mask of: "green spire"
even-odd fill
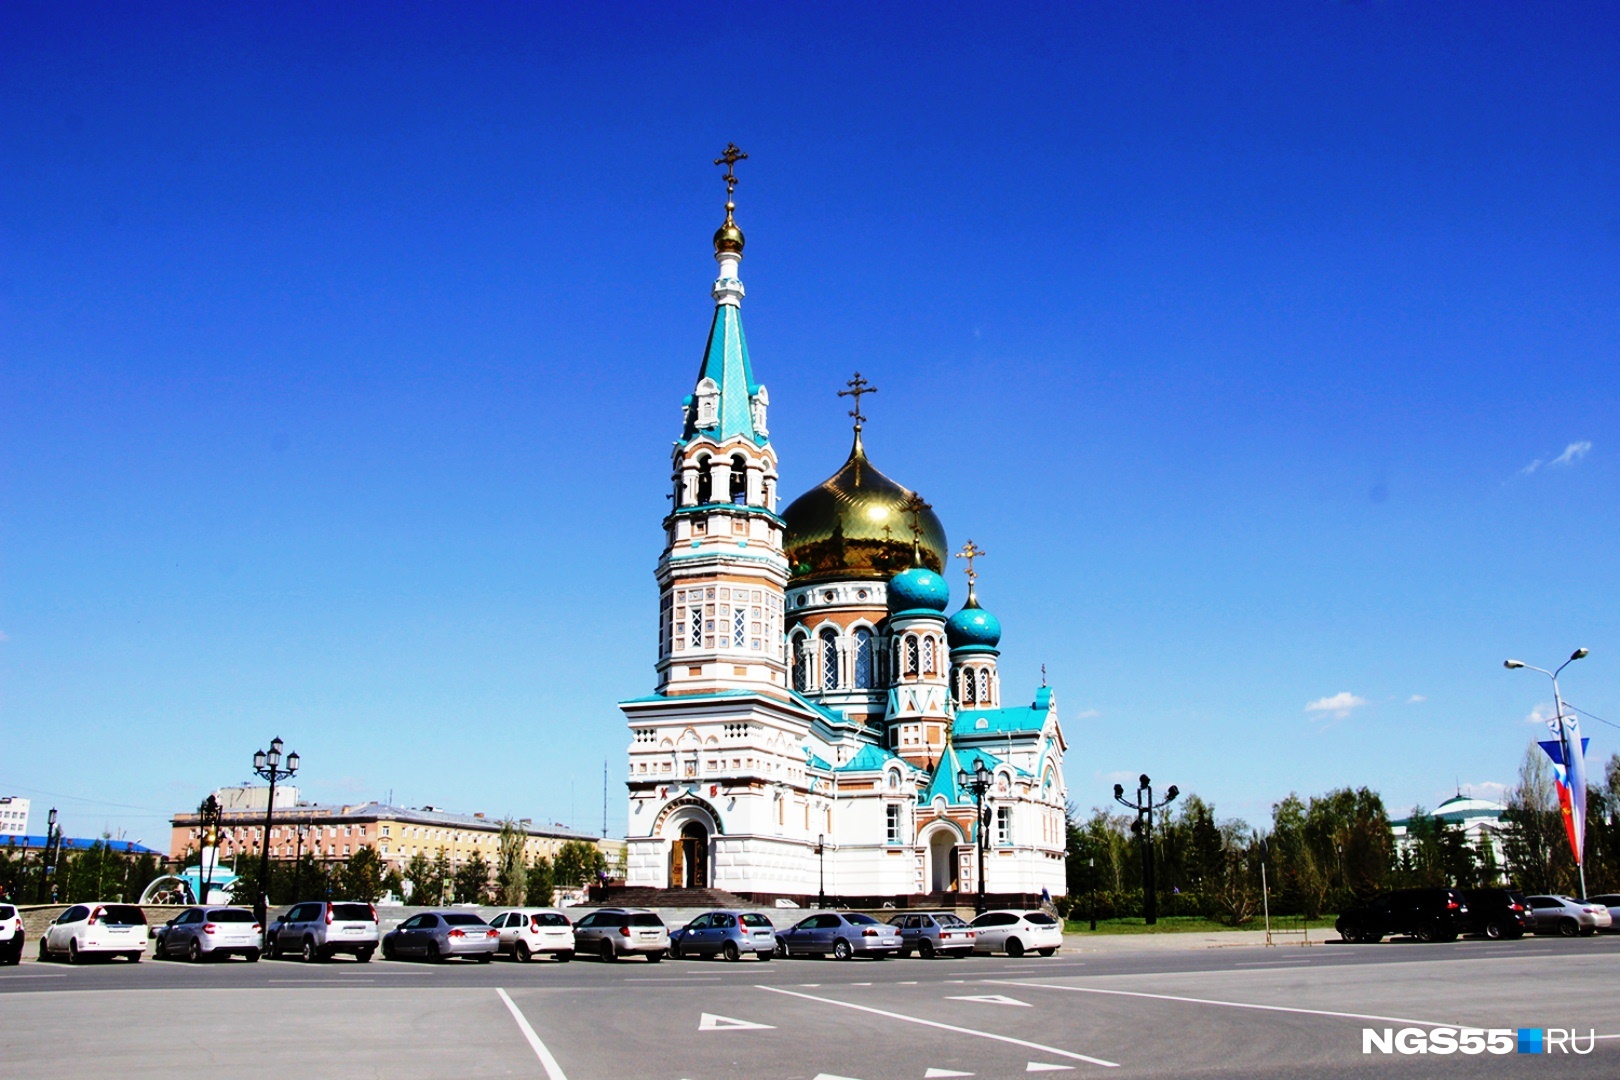
[[[688,439],[702,433],[720,442],[742,434],[763,446],[767,440],[755,430],[752,398],[761,390],[753,380],[748,351],[737,304],[719,303],[716,308],[694,399],[695,405],[686,435]],[[702,399],[708,390],[718,397],[711,414],[704,410]]]

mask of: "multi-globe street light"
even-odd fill
[[[1566,722],[1565,709],[1558,682],[1558,675],[1570,664],[1589,655],[1589,650],[1583,647],[1575,650],[1569,658],[1552,671],[1509,658],[1502,663],[1509,670],[1526,669],[1548,675],[1552,683],[1555,697],[1555,716],[1554,720],[1566,770],[1566,777],[1573,783],[1584,783],[1584,772],[1578,776],[1573,764],[1581,752],[1577,735],[1575,741],[1571,739],[1571,724]],[[1580,897],[1584,901],[1587,897],[1582,852],[1575,852],[1580,888]]]
[[[253,764],[255,773],[269,782],[269,786],[258,879],[255,913],[261,927],[268,928],[268,882],[270,862],[270,841],[273,816],[275,791],[277,783],[296,774],[300,760],[296,751],[286,755],[286,764],[282,765],[282,739],[277,737],[272,740],[269,751],[261,750],[254,753]]]
[[[986,912],[986,880],[985,839],[989,821],[989,793],[993,779],[981,756],[971,774],[966,769],[959,769],[957,776],[958,785],[968,791],[974,798],[977,818],[976,843],[978,854],[977,896],[975,910],[978,915]]]
[[[203,905],[210,904],[212,875],[217,859],[218,830],[222,819],[222,807],[214,794],[210,794],[199,806],[200,839],[199,852],[199,878],[200,892],[196,902]]]
[[[1167,789],[1165,799],[1154,803],[1150,777],[1143,773],[1139,778],[1139,786],[1135,793],[1135,801],[1129,801],[1125,798],[1123,785],[1115,783],[1114,788],[1114,797],[1120,804],[1137,811],[1137,821],[1134,827],[1142,842],[1144,895],[1144,920],[1147,925],[1156,925],[1157,910],[1152,848],[1153,812],[1167,806],[1179,796],[1177,785],[1172,785]]]

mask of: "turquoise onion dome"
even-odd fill
[[[941,575],[923,566],[912,566],[893,577],[888,584],[888,608],[891,613],[920,611],[943,612],[949,601],[949,587]]]
[[[946,626],[947,639],[952,651],[992,651],[998,646],[1001,635],[1001,625],[996,616],[980,607],[976,596],[971,590],[965,606],[949,619]]]

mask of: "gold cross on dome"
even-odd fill
[[[954,556],[966,560],[966,574],[969,582],[970,592],[976,581],[978,574],[974,568],[974,559],[987,555],[987,551],[977,546],[970,538],[964,547]]]
[[[914,492],[898,507],[903,512],[911,515],[911,527],[915,539],[920,540],[922,530],[920,518],[923,512],[931,510],[932,506],[918,494]]]
[[[726,165],[726,172],[723,178],[726,184],[729,200],[739,179],[734,175],[734,165],[738,161],[747,159],[748,155],[737,147],[735,143],[730,142],[720,158],[715,159],[714,165]]]
[[[878,392],[878,388],[872,386],[857,370],[851,380],[847,381],[846,385],[849,389],[837,391],[838,396],[851,396],[854,400],[854,408],[848,413],[854,420],[854,428],[857,433],[861,431],[863,423],[867,418],[860,412],[860,399],[862,395]]]

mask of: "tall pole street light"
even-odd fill
[[[1114,784],[1114,798],[1122,805],[1135,810],[1137,814],[1136,829],[1143,845],[1144,914],[1145,925],[1156,925],[1157,909],[1152,848],[1153,812],[1167,806],[1179,796],[1178,786],[1172,785],[1167,789],[1165,798],[1158,803],[1154,803],[1150,777],[1143,773],[1139,778],[1139,783],[1134,802],[1125,800],[1123,785]]]
[[[222,817],[222,809],[215,795],[211,794],[199,805],[200,839],[199,851],[200,889],[198,902],[204,906],[210,903],[212,873],[217,859],[217,833]]]
[[[986,880],[985,839],[989,821],[989,793],[993,776],[981,757],[976,764],[973,773],[969,774],[966,770],[959,770],[957,777],[958,784],[972,795],[975,801],[977,824],[976,844],[978,851],[978,875],[975,914],[983,914],[986,910]]]
[[[1570,796],[1572,820],[1571,840],[1579,876],[1581,900],[1586,900],[1583,851],[1584,843],[1585,773],[1584,758],[1574,717],[1567,717],[1558,682],[1558,675],[1570,664],[1589,655],[1589,650],[1583,647],[1575,650],[1566,661],[1552,671],[1512,659],[1504,660],[1504,667],[1511,670],[1524,668],[1548,675],[1554,688],[1556,716],[1553,722],[1560,744]],[[1578,836],[1580,843],[1573,843]]]
[[[52,855],[52,847],[57,831],[57,809],[53,807],[48,812],[46,842],[40,854],[40,863],[41,871],[37,899],[41,903],[46,902],[50,875],[55,867]]]
[[[276,784],[297,774],[300,759],[296,751],[286,755],[286,764],[282,767],[282,753],[283,741],[278,737],[272,740],[269,751],[260,750],[254,754],[253,765],[255,773],[269,782],[269,786],[261,852],[255,913],[261,927],[268,928],[268,881],[270,861],[270,842]]]
[[[817,905],[818,909],[825,909],[826,905],[825,889],[824,856],[826,836],[819,833],[816,848],[816,852],[818,856],[818,870],[819,874],[818,889],[818,898]]]

